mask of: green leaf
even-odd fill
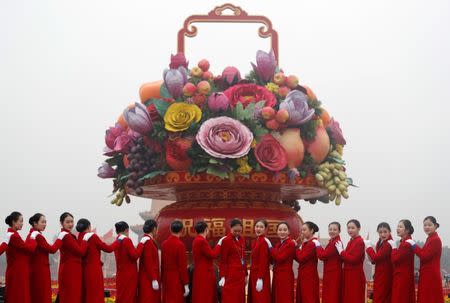
[[[138,180],[145,180],[153,178],[157,176],[166,174],[168,172],[164,171],[155,171],[151,172],[145,175]]]
[[[160,88],[160,96],[164,98],[173,98],[169,92],[168,91],[166,86],[164,85],[166,84],[162,84]]]

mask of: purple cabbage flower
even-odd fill
[[[305,123],[312,119],[314,113],[314,109],[309,108],[307,99],[307,95],[302,92],[297,90],[293,90],[286,96],[285,100],[280,103],[279,109],[286,109],[289,114],[289,118],[287,122],[288,126],[297,126]]]
[[[98,172],[97,176],[101,178],[112,178],[114,177],[116,173],[115,169],[111,167],[108,163],[104,162],[106,163],[102,163],[102,166],[98,168]]]
[[[184,86],[187,82],[187,70],[182,66],[181,66],[176,69],[166,69],[163,74],[164,83],[168,91],[171,95],[173,98],[177,99],[183,96],[183,88]]]
[[[143,104],[136,102],[134,107],[128,108],[124,110],[123,115],[126,122],[130,129],[142,135],[147,133],[152,130],[153,126],[151,119],[146,107]]]

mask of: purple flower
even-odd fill
[[[343,133],[338,122],[332,118],[327,128],[330,132],[331,137],[332,137],[336,144],[345,145],[346,143],[346,141],[343,135]]]
[[[222,93],[214,93],[208,97],[208,106],[211,111],[215,112],[224,111],[228,109],[229,105],[229,100],[227,96]]]
[[[241,79],[241,76],[239,70],[235,67],[229,66],[231,67],[226,67],[222,73],[222,80],[228,84],[229,86],[237,84]]]
[[[269,82],[272,78],[275,73],[276,68],[277,64],[273,50],[271,50],[269,54],[263,51],[259,50],[258,49],[256,56],[256,65],[253,63],[251,63],[255,72],[261,80],[265,82]]]
[[[116,172],[109,164],[105,162],[106,163],[102,163],[102,166],[98,168],[98,172],[97,176],[101,178],[112,178],[114,177]]]
[[[136,102],[134,106],[130,108],[125,109],[123,113],[124,118],[128,125],[130,129],[142,135],[147,133],[152,130],[153,127],[151,119],[146,107],[143,104]]]
[[[176,69],[170,69],[168,70],[166,69],[163,74],[164,83],[168,91],[171,95],[173,98],[177,99],[183,96],[183,88],[184,86],[187,82],[187,70],[182,66],[181,66]]]
[[[187,69],[188,65],[188,63],[186,60],[184,53],[178,53],[175,55],[171,54],[171,59],[170,66],[169,64],[170,69],[176,69],[181,66]]]
[[[314,113],[314,109],[310,109],[308,105],[307,99],[307,95],[302,92],[297,90],[293,90],[286,96],[285,100],[280,103],[279,109],[286,109],[289,114],[289,118],[287,124],[291,126],[297,126],[305,123],[309,121],[313,117]]]
[[[201,126],[196,136],[196,140],[205,152],[214,157],[219,158],[240,158],[248,154],[253,140],[253,134],[247,127],[240,122],[229,117],[221,116],[222,117],[212,118],[204,122]]]

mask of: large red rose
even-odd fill
[[[259,164],[265,168],[271,171],[276,172],[283,170],[287,165],[287,160],[286,151],[276,139],[272,135],[268,134],[263,136],[260,142],[256,146],[254,152],[256,158]]]
[[[275,106],[277,100],[274,94],[264,87],[251,83],[249,84],[238,84],[231,87],[224,91],[224,93],[228,98],[232,107],[236,107],[237,103],[242,103],[244,107],[251,103],[256,103],[260,101],[265,101],[265,106],[269,106],[271,107]]]

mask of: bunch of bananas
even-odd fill
[[[327,161],[319,165],[315,177],[319,185],[323,187],[327,188],[329,195],[330,202],[334,200],[336,205],[340,205],[342,197],[346,199],[349,197],[348,192],[348,188],[349,184],[347,180],[347,174],[346,176],[344,165],[340,163],[334,163]],[[333,150],[328,157],[341,160],[342,158],[341,154],[337,151]]]
[[[130,203],[130,197],[126,194],[125,189],[121,188],[122,189],[117,190],[115,197],[111,202],[111,204],[116,204],[114,205],[120,206],[123,204],[124,198],[127,203]]]

